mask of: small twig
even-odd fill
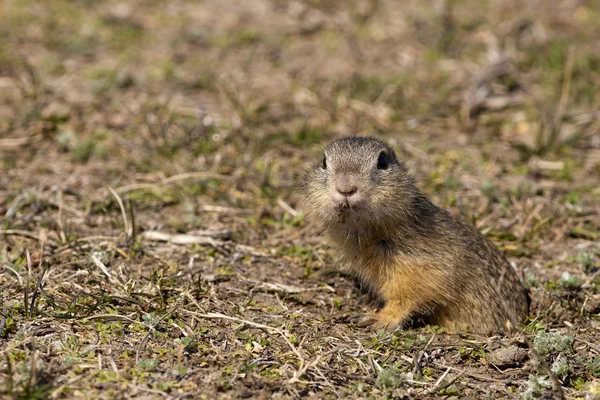
[[[131,251],[133,251],[133,247],[135,243],[136,239],[136,226],[135,213],[133,205],[133,201],[129,197],[128,199],[128,203],[130,211],[131,217],[131,235],[129,236],[130,242],[130,247]]]
[[[228,207],[209,205],[204,205],[199,208],[203,211],[215,212],[219,213],[240,214],[250,214],[254,212],[254,210],[252,209],[244,209]]]
[[[325,354],[320,354],[316,356],[314,360],[308,363],[306,363],[300,368],[298,370],[294,372],[294,376],[288,380],[287,384],[292,384],[297,382],[301,379],[299,378],[306,373],[308,369],[317,366],[323,356],[328,354],[331,352],[329,352]]]
[[[63,212],[63,194],[62,190],[59,190],[57,194],[58,200],[58,208],[56,221],[59,228],[60,237],[62,242],[66,242],[66,239],[64,231]]]
[[[570,88],[571,84],[574,61],[574,54],[575,52],[573,47],[569,45],[566,63],[563,76],[563,84],[560,97],[555,116],[555,125],[558,125],[564,116],[568,104]]]
[[[37,234],[29,231],[14,229],[8,229],[4,230],[0,230],[0,235],[9,235],[26,237],[40,241],[40,235]],[[50,239],[46,238],[45,241],[46,242],[54,247],[57,247],[58,245],[56,242]]]
[[[434,385],[434,387],[436,387],[440,385],[440,384],[444,379],[450,371],[450,368],[448,368],[439,378]]]
[[[163,185],[171,184],[177,182],[184,180],[193,179],[215,179],[230,180],[234,177],[208,172],[189,172],[172,176],[164,179],[157,183],[146,183],[132,184],[119,187],[115,191],[121,194],[137,190],[151,189],[155,189]]]
[[[27,281],[24,290],[24,305],[25,317],[29,319],[29,306],[28,308],[29,300],[29,290],[31,275],[32,263],[30,254],[28,249],[26,249],[26,258],[28,267],[27,274]]]
[[[590,278],[585,281],[581,287],[583,288],[587,288],[590,286],[591,286],[592,281],[600,274],[600,270],[598,270],[594,272]]]
[[[33,137],[21,137],[19,138],[12,138],[0,139],[0,149],[6,149],[10,148],[11,149],[20,147],[29,144],[32,138]]]
[[[139,359],[141,351],[141,350],[145,345],[150,335],[161,322],[169,316],[178,308],[180,304],[176,304],[173,308],[160,318],[159,319],[155,324],[151,326],[149,330],[140,342],[136,351],[136,366],[139,362]]]
[[[108,357],[109,363],[114,373],[118,376],[120,376],[120,372],[112,355],[112,347],[109,347],[108,352]]]
[[[283,199],[279,198],[277,200],[277,204],[285,211],[294,217],[298,216],[298,212],[285,202]]]
[[[352,379],[354,381],[364,381],[364,382],[372,385],[375,384],[375,379],[372,378],[368,376],[366,376],[355,374],[349,374],[342,371],[336,371],[336,374],[343,377],[348,379]]]
[[[112,276],[109,270],[108,269],[96,255],[92,254],[91,258],[94,263],[108,278],[111,283],[117,283],[115,279]]]
[[[8,310],[6,305],[4,305],[2,311],[2,318],[0,321],[0,336],[3,334],[7,318],[7,312]]]
[[[574,340],[584,344],[588,346],[592,352],[597,353],[595,354],[600,354],[600,349],[598,349],[597,345],[594,344],[588,341],[578,338],[574,338]]]
[[[48,265],[46,265],[39,276],[37,281],[36,286],[32,295],[30,308],[30,312],[32,313],[34,312],[36,308],[35,306],[36,300],[40,291],[43,278],[48,269]],[[40,259],[40,265],[41,263],[41,257]]]
[[[416,358],[413,358],[414,366],[414,367],[412,372],[414,377],[421,373],[421,369],[420,362],[423,356],[435,338],[435,333],[434,333],[421,351],[419,353]]]
[[[39,276],[31,299],[31,304],[29,309],[30,311],[30,316],[35,310],[35,303],[39,292],[41,287],[42,280],[47,270],[48,265],[46,265]],[[38,270],[42,268],[44,250],[45,244],[45,234],[40,234],[40,256],[39,261]]]
[[[250,246],[213,239],[214,238],[203,236],[198,236],[186,234],[171,234],[155,231],[146,231],[142,233],[142,238],[152,241],[158,241],[181,245],[193,244],[208,245],[212,246],[222,252],[222,248],[228,245],[234,247],[236,251],[247,253],[254,256],[263,257],[266,255]]]
[[[142,237],[148,240],[155,241],[160,241],[183,245],[192,244],[207,244],[216,247],[225,244],[223,241],[213,239],[209,237],[205,236],[200,236],[184,234],[171,234],[155,231],[146,231],[142,233]]]
[[[128,384],[129,387],[135,389],[145,392],[156,394],[163,396],[167,398],[172,398],[172,396],[165,392],[159,390],[137,386],[132,384]]]
[[[193,231],[192,234],[194,235],[208,237],[225,240],[230,240],[232,235],[232,232],[228,229],[221,229],[219,230],[201,230]]]
[[[450,370],[450,367],[438,380],[433,388],[427,390],[420,395],[425,396],[430,396],[435,394],[442,390],[447,388],[454,384],[458,379],[465,375],[466,371],[463,370],[443,384],[441,386],[440,384],[446,376]]]
[[[98,314],[100,315],[95,315],[84,318],[82,319],[85,321],[91,320],[100,319],[104,321],[117,321],[131,323],[137,323],[137,321],[125,316],[117,314]]]
[[[71,213],[75,215],[80,218],[84,218],[86,215],[86,213],[72,207],[54,201],[54,200],[46,198],[45,201],[50,205],[58,209],[62,207],[63,210]],[[36,193],[36,195],[42,196],[42,194],[40,193]]]
[[[16,276],[18,280],[20,285],[23,286],[23,282],[22,278],[18,272],[14,269],[11,267],[7,265],[4,265],[4,268],[11,272]]]
[[[240,278],[244,281],[260,285],[260,287],[269,290],[277,292],[281,292],[289,294],[295,294],[312,291],[320,291],[335,292],[335,289],[328,285],[311,288],[303,288],[284,284],[276,282],[271,283],[269,282],[262,282],[250,279]]]
[[[79,238],[74,241],[74,243],[88,243],[98,241],[115,242],[119,240],[119,236],[111,236],[95,235]],[[59,247],[55,250],[55,253],[59,253],[74,246],[72,242],[67,244]]]
[[[501,383],[504,381],[497,379],[467,372],[464,370],[450,366],[440,363],[434,362],[433,364],[439,367],[446,369],[450,369],[454,371],[461,372],[465,371],[464,372],[465,375],[478,380],[486,382],[492,382]]]
[[[132,235],[131,229],[129,225],[129,220],[128,220],[124,204],[121,198],[117,192],[111,187],[109,186],[108,188],[117,201],[118,204],[120,208],[124,225],[124,230],[127,238],[130,238]]]

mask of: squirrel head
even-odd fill
[[[410,209],[416,190],[414,179],[403,162],[397,157],[392,147],[383,141],[368,137],[343,137],[333,142],[326,147],[321,161],[315,164],[305,176],[302,185],[304,204],[308,215],[329,226],[334,222],[352,224],[362,227],[375,226],[385,227],[390,224],[396,224],[410,215]]]

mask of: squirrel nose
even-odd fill
[[[349,197],[356,193],[357,191],[357,187],[355,186],[346,186],[344,187],[336,187],[337,190],[341,195]]]

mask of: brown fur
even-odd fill
[[[528,295],[506,258],[492,243],[471,225],[453,217],[433,204],[422,194],[408,170],[389,145],[374,138],[346,137],[332,142],[325,150],[325,162],[314,166],[305,176],[301,190],[308,215],[323,226],[340,252],[342,259],[374,293],[382,297],[386,305],[376,313],[363,316],[359,321],[360,327],[373,324],[376,328],[405,326],[416,316],[425,316],[427,322],[448,328],[452,331],[463,330],[486,333],[499,330],[510,329],[525,319],[528,313]],[[348,200],[340,200],[340,194],[355,190]],[[378,157],[385,158],[379,168]]]

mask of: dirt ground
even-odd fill
[[[253,398],[600,398],[600,243],[600,5],[599,1],[351,0],[156,1],[3,0],[0,11],[0,397],[9,399],[84,398],[114,399]],[[472,222],[508,255],[520,273],[533,298],[531,314],[518,333],[486,337],[470,334],[449,335],[437,327],[380,332],[354,327],[349,318],[372,307],[318,229],[305,220],[294,192],[295,181],[307,164],[319,160],[323,146],[338,136],[366,134],[389,140],[418,176],[422,187],[435,203]]]

